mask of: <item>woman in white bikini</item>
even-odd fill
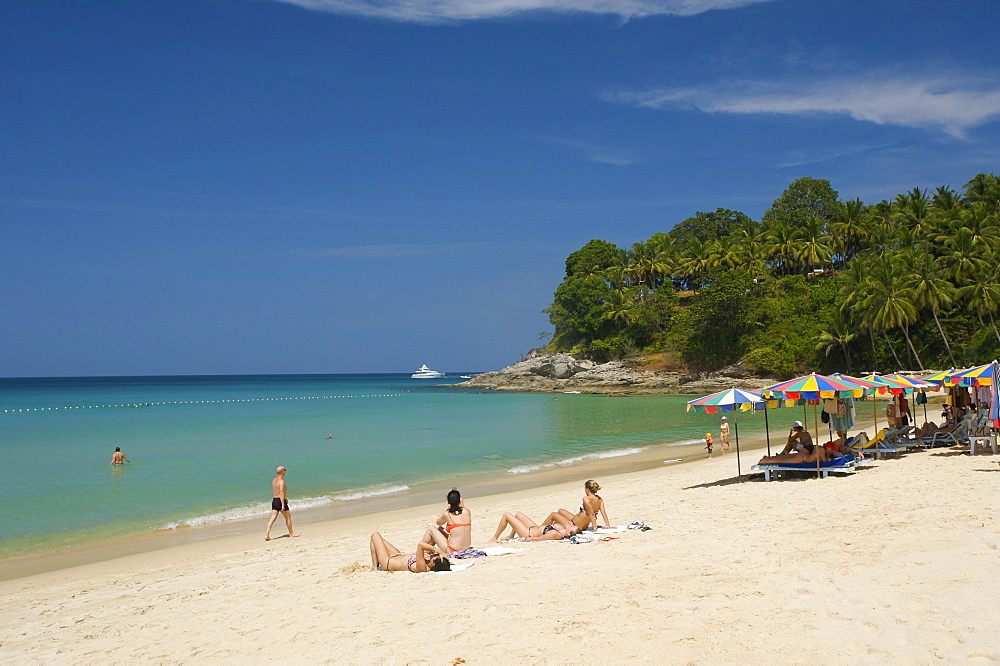
[[[421,542],[417,544],[416,553],[408,556],[384,539],[378,532],[371,534],[370,543],[370,548],[372,563],[371,571],[388,571],[392,572],[405,571],[416,573],[435,571],[450,571],[450,562],[447,557],[437,552],[433,545]]]
[[[517,534],[521,541],[527,542],[564,539],[574,535],[579,531],[575,526],[567,526],[550,524],[544,526],[540,525],[522,513],[518,512],[514,514],[505,512],[490,543],[497,543],[501,535],[506,529],[510,528],[512,532],[509,538],[513,538],[513,533]]]
[[[606,526],[610,527],[611,523],[606,512],[606,507],[604,501],[597,493],[602,487],[592,478],[584,483],[585,493],[579,510],[575,515],[564,508],[550,514],[543,523],[543,525],[559,524],[565,526],[573,525],[580,531],[587,529],[601,527],[598,523],[598,514],[603,515]]]

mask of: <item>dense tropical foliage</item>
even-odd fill
[[[826,180],[801,178],[791,183],[758,222],[737,211],[702,212],[627,249],[595,239],[567,257],[565,276],[547,310],[555,330],[548,344],[549,349],[585,353],[602,360],[658,353],[676,368],[715,369],[740,361],[765,373],[788,374],[809,370],[859,370],[965,366],[1000,357],[1000,334],[996,322],[1000,309],[1000,178],[991,174],[977,174],[959,193],[943,185],[932,192],[916,189],[875,204],[841,200]]]

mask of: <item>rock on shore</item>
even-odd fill
[[[634,367],[618,360],[600,364],[564,353],[553,353],[541,350],[532,350],[525,359],[499,371],[483,373],[456,386],[502,390],[556,392],[575,391],[615,395],[650,393],[708,393],[732,387],[753,390],[775,383],[775,379],[755,376],[751,371],[738,364],[713,373],[697,373],[657,372]]]

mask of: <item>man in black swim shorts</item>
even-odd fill
[[[270,533],[271,528],[276,520],[279,513],[283,514],[290,537],[298,537],[300,534],[293,532],[292,522],[290,516],[290,512],[287,500],[287,485],[284,479],[287,470],[282,466],[276,467],[276,476],[272,481],[272,488],[274,496],[272,500],[272,512],[266,528],[265,539],[267,541],[271,540]]]

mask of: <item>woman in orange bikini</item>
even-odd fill
[[[421,541],[431,545],[435,545],[443,552],[453,553],[471,548],[471,510],[465,508],[458,490],[453,488],[447,495],[448,506],[438,518],[435,525],[429,526]]]
[[[550,514],[543,523],[543,525],[558,524],[565,526],[574,525],[580,531],[590,528],[595,529],[599,527],[597,515],[602,513],[606,526],[611,527],[611,522],[607,515],[604,500],[596,493],[602,488],[596,481],[591,479],[585,482],[585,495],[579,510],[575,515],[564,508]]]
[[[416,573],[435,571],[450,571],[450,560],[436,551],[434,546],[421,542],[417,544],[416,553],[408,556],[384,539],[378,532],[371,534],[370,543],[370,549],[372,564],[371,571],[388,571],[392,572],[405,571]]]

